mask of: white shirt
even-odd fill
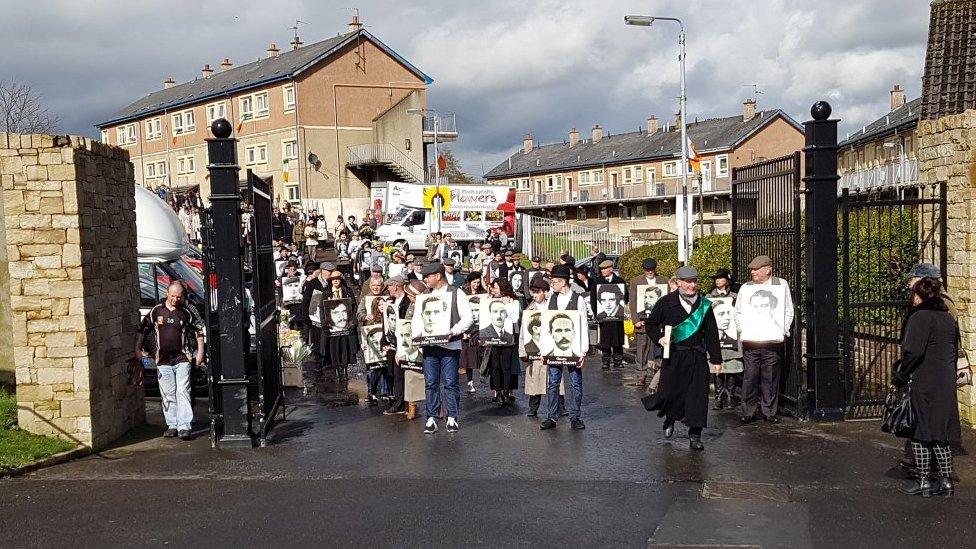
[[[455,304],[458,310],[459,320],[451,329],[452,336],[459,336],[465,333],[471,327],[474,322],[473,315],[469,304],[463,291],[457,291],[455,295],[457,299]],[[444,349],[461,350],[461,339],[438,345]],[[431,290],[431,294],[446,295],[450,293],[451,286],[448,283],[438,290]]]

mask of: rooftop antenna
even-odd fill
[[[751,87],[753,90],[753,101],[758,105],[758,95],[765,93],[759,90],[759,86],[760,88],[760,83],[748,83],[740,85],[743,87]]]
[[[302,21],[298,19],[295,20],[295,24],[294,26],[289,28],[289,29],[294,31],[294,41],[297,42],[299,41],[298,28],[299,30],[299,24],[309,24],[306,22]]]

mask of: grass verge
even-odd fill
[[[0,473],[4,473],[68,450],[75,446],[71,443],[55,438],[32,434],[18,429],[16,422],[16,395],[0,387]]]

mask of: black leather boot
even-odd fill
[[[954,483],[951,476],[942,476],[934,485],[932,495],[936,495],[944,497],[952,497],[954,494]]]
[[[674,421],[669,419],[664,422],[663,428],[664,436],[669,439],[673,436],[674,430]]]
[[[689,435],[689,446],[691,450],[700,451],[705,449],[701,441],[700,435]]]
[[[900,489],[901,492],[908,495],[921,495],[925,497],[931,496],[936,487],[927,476],[923,476],[922,478],[908,486]]]

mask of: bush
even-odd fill
[[[722,268],[731,269],[731,251],[732,239],[729,233],[719,235],[711,235],[695,240],[695,247],[690,264],[698,270],[700,277],[700,289],[706,293],[712,289],[712,283],[710,276]],[[677,243],[671,242],[638,247],[627,252],[621,257],[620,266],[622,276],[628,280],[643,273],[641,264],[645,258],[655,258],[658,263],[658,275],[671,278],[680,265],[677,258]]]

